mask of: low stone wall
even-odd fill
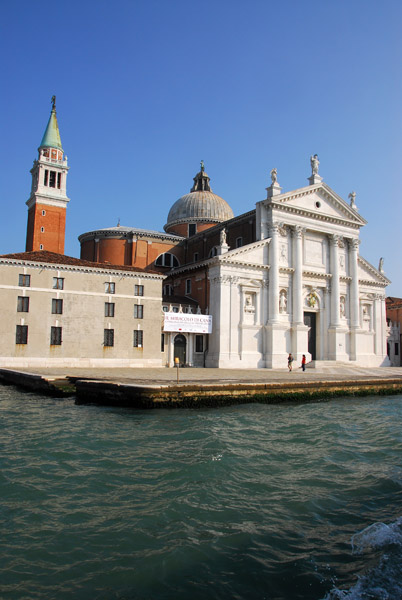
[[[100,405],[132,407],[140,409],[213,407],[245,403],[268,403],[326,401],[334,397],[353,396],[366,396],[376,394],[397,394],[402,393],[401,379],[379,380],[328,382],[323,381],[288,384],[230,384],[214,385],[144,386],[118,384],[113,382],[85,381],[80,380],[76,381],[76,388],[77,404],[85,404],[92,403]]]

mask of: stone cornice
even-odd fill
[[[359,279],[359,284],[362,285],[367,285],[371,287],[379,287],[383,288],[387,286],[389,284],[387,283],[377,282],[370,280]]]
[[[220,264],[230,266],[242,268],[248,268],[260,270],[269,270],[271,266],[267,265],[262,265],[258,263],[244,262],[240,261],[222,260],[221,259]]]
[[[286,203],[271,202],[270,205],[273,208],[287,213],[306,217],[318,221],[331,223],[333,224],[345,226],[349,228],[355,229],[359,229],[364,223],[358,223],[354,222],[334,216],[328,215],[323,214],[317,211],[313,211],[285,204]]]
[[[124,277],[161,280],[165,279],[165,275],[136,271],[128,271],[116,269],[103,269],[100,267],[93,267],[52,263],[48,263],[18,259],[14,259],[0,258],[0,265],[28,267],[43,270],[62,271],[66,271],[78,273],[86,273],[112,275],[120,277]]]
[[[327,279],[329,279],[328,280],[332,278],[332,274],[321,272],[311,271],[305,271],[304,269],[303,273],[302,273],[304,277],[308,278]]]
[[[67,203],[71,200],[65,196],[59,197],[61,196],[43,196],[37,192],[26,201],[26,205],[27,205],[29,209],[36,204],[52,206],[61,207],[66,208]]]
[[[186,238],[176,235],[158,232],[143,230],[137,230],[133,228],[120,227],[122,228],[115,228],[96,230],[84,233],[77,238],[80,243],[87,241],[90,241],[96,238],[100,239],[109,238],[124,239],[145,238],[160,239],[175,242],[179,242],[185,240]]]

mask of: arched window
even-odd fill
[[[209,254],[209,258],[211,258],[217,256],[217,247],[215,246],[210,250]]]
[[[160,266],[173,268],[179,266],[179,262],[176,256],[168,252],[160,255],[158,257],[155,262],[155,266]]]

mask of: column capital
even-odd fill
[[[306,228],[299,225],[295,225],[292,230],[293,236],[297,238],[301,238],[304,233],[305,233],[306,229]]]
[[[269,232],[272,237],[272,234],[279,235],[280,225],[279,223],[272,223],[270,224],[269,225]]]
[[[342,236],[341,236],[337,234],[330,234],[328,235],[329,241],[331,246],[339,246],[339,243],[343,240]]]
[[[352,250],[356,250],[357,251],[361,242],[359,239],[353,238],[348,240],[348,244],[350,249]]]

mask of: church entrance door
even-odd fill
[[[309,327],[308,336],[308,352],[311,354],[312,360],[316,360],[316,313],[312,312],[304,312],[304,324]]]
[[[177,334],[174,340],[174,358],[178,357],[180,365],[185,365],[186,363],[186,338],[181,334]]]

